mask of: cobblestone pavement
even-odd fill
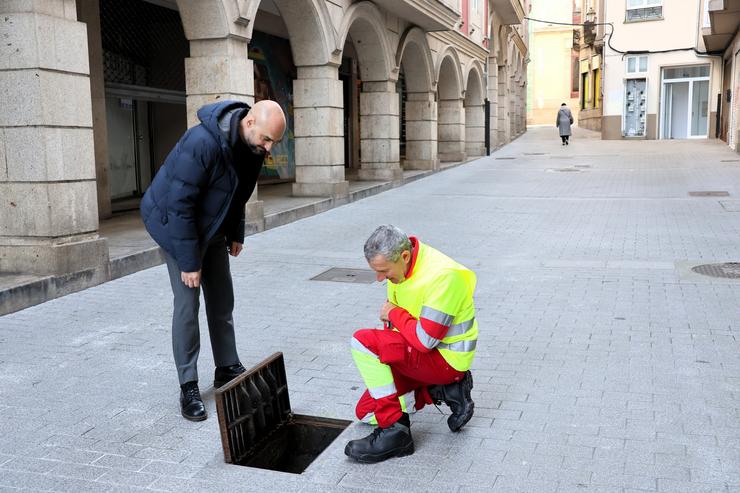
[[[537,128],[491,156],[388,192],[247,238],[244,255],[233,263],[237,300],[238,345],[244,365],[251,366],[275,351],[284,351],[294,412],[304,414],[350,419],[363,386],[351,360],[348,343],[355,328],[377,326],[376,317],[384,297],[384,286],[309,281],[329,267],[366,268],[360,250],[367,235],[380,223],[393,222],[474,269],[479,275],[477,302],[481,333],[474,367],[476,415],[460,434],[450,434],[440,413],[431,406],[414,416],[412,428],[417,448],[415,455],[372,466],[350,463],[342,453],[346,440],[367,434],[366,426],[353,423],[302,476],[224,465],[211,386],[213,369],[208,337],[203,334],[200,381],[211,418],[198,424],[179,417],[177,380],[170,349],[170,291],[164,265],[0,318],[0,492],[22,489],[74,491],[386,491],[637,492],[740,492],[740,347],[738,343],[740,294],[738,281],[696,275],[691,265],[740,260],[740,156],[714,142],[603,142],[579,130],[569,147],[561,147],[554,128]],[[694,197],[696,191],[727,191],[730,196]]]

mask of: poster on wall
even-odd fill
[[[291,180],[295,178],[293,97],[293,81],[296,76],[296,72],[289,43],[286,39],[255,31],[249,46],[249,59],[253,60],[254,74],[255,100],[271,99],[279,103],[285,113],[287,121],[287,127],[282,141],[274,146],[270,154],[266,159],[260,176],[263,180],[268,179]]]

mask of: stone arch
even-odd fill
[[[437,90],[439,94],[439,99],[452,99],[461,98],[463,89],[462,83],[461,65],[457,51],[453,47],[448,47],[441,55],[438,59],[435,71],[437,86]]]
[[[411,27],[405,31],[400,40],[395,59],[396,68],[400,68],[406,54],[410,57],[414,58],[414,63],[404,69],[405,72],[406,82],[409,92],[424,92],[433,91],[436,84],[435,72],[435,68],[427,38],[425,33],[419,27]]]
[[[461,161],[465,159],[465,120],[463,104],[463,93],[461,68],[458,53],[450,46],[439,58],[436,71],[437,75],[438,115],[438,130],[437,134],[439,157],[440,161]]]
[[[344,14],[336,40],[336,48],[342,53],[350,41],[358,62],[361,82],[359,129],[354,130],[353,136],[360,138],[360,166],[357,176],[362,180],[400,181],[401,177],[399,139],[400,135],[399,112],[399,96],[397,92],[398,69],[395,63],[395,58],[388,36],[383,14],[372,2],[363,1],[351,5]]]
[[[336,50],[342,52],[348,35],[352,40],[360,62],[360,74],[363,81],[378,81],[397,80],[397,69],[394,62],[394,58],[386,32],[384,19],[380,11],[372,2],[363,1],[350,6],[345,13],[336,40]]]
[[[399,72],[403,69],[403,79],[404,89],[400,99],[400,113],[403,117],[401,138],[402,164],[404,169],[434,169],[438,166],[437,153],[437,106],[434,92],[436,88],[435,73],[435,66],[425,33],[419,27],[411,27],[404,32],[400,39],[394,62]]]
[[[465,149],[467,156],[480,156],[485,154],[485,117],[483,72],[479,61],[473,60],[466,69],[466,74],[465,78],[466,82],[465,99],[464,105],[465,109]]]

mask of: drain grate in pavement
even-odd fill
[[[517,158],[513,157],[497,157],[494,159],[499,160],[514,160]]]
[[[531,152],[529,153],[524,153],[525,156],[539,156],[546,155],[546,153],[540,152]]]
[[[591,165],[574,165],[575,168],[582,168],[584,169],[591,168]]]
[[[721,197],[730,196],[729,192],[725,191],[692,191],[688,192],[689,196],[698,197]]]
[[[328,269],[328,270],[310,279],[312,280],[321,281],[359,283],[370,284],[376,281],[376,275],[374,271],[367,269],[335,268]]]
[[[545,172],[581,172],[581,170],[580,169],[570,168],[550,168],[545,170],[547,171]]]
[[[721,278],[740,279],[740,262],[727,262],[729,263],[711,264],[706,264],[693,267],[691,270],[696,273],[712,277]]]
[[[727,159],[726,160],[722,160],[720,161],[724,163],[733,162],[740,162],[740,159]]]

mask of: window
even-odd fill
[[[648,68],[648,55],[642,55],[640,56],[629,56],[626,58],[627,68],[627,74],[646,73]]]
[[[647,20],[662,19],[662,6],[663,0],[627,0],[626,21],[640,21]]]
[[[700,66],[691,66],[668,68],[664,69],[664,79],[679,79],[686,78],[709,77],[709,65],[702,65]]]

